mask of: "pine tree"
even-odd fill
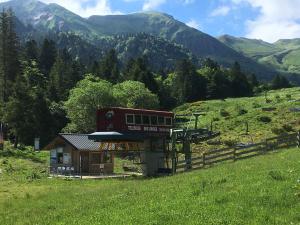
[[[235,62],[229,73],[231,78],[233,94],[234,97],[245,97],[253,95],[253,91],[251,86],[248,81],[247,77],[245,75],[241,70],[240,66],[238,62]]]
[[[25,56],[25,60],[29,61],[32,60],[36,61],[37,63],[38,59],[38,57],[39,51],[38,53],[38,48],[37,44],[35,40],[30,40],[25,43],[25,51],[24,49],[25,53],[24,52]]]
[[[51,69],[55,62],[57,54],[57,51],[56,46],[54,41],[46,39],[45,38],[41,48],[41,52],[39,58],[39,62],[40,68],[43,74],[48,78],[50,73]]]
[[[12,93],[13,83],[16,81],[17,77],[20,73],[19,50],[19,44],[17,36],[15,32],[14,18],[14,14],[11,9],[7,10],[8,11],[3,10],[0,14],[0,73],[1,101],[6,102]]]
[[[283,76],[279,75],[276,75],[273,79],[271,83],[271,88],[275,90],[278,89],[284,88],[288,88],[292,86],[291,85],[289,81]]]
[[[104,58],[104,59],[100,61],[99,69],[96,74],[101,78],[109,81],[113,83],[117,83],[120,79],[119,65],[116,52],[114,49],[111,49],[108,53]]]
[[[158,85],[154,77],[154,75],[148,68],[147,62],[145,58],[140,57],[135,60],[131,59],[128,62],[124,72],[124,76],[126,80],[130,80],[137,81],[144,83],[147,88],[154,93],[158,93]]]

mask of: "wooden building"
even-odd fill
[[[50,151],[50,168],[52,173],[66,173],[94,175],[97,174],[112,174],[114,171],[114,153],[110,151],[100,151],[100,143],[89,139],[87,134],[59,134],[51,143],[47,145],[45,149]]]

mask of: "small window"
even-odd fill
[[[166,120],[166,124],[167,126],[171,126],[172,124],[172,118],[170,117],[166,117],[165,120]]]
[[[146,125],[150,125],[150,120],[149,116],[145,116],[144,114],[143,119],[143,124]]]
[[[157,117],[158,116],[151,116],[151,125],[157,125],[158,124]]]
[[[135,115],[135,124],[137,125],[141,125],[142,123],[142,116],[140,115]]]
[[[132,115],[128,114],[127,116],[126,114],[126,123],[129,124],[134,124],[134,115]]]
[[[106,151],[105,151],[103,155],[103,163],[112,163],[112,156],[110,152]]]
[[[160,116],[158,118],[158,124],[161,125],[165,125],[165,118]]]
[[[63,164],[63,152],[58,152],[57,155],[57,164]]]
[[[100,164],[101,162],[101,153],[92,153],[91,156],[91,164]]]

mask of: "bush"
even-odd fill
[[[230,115],[230,113],[224,109],[221,109],[220,111],[220,115],[223,117],[229,117]]]
[[[292,126],[288,124],[285,124],[281,127],[287,132],[293,132],[294,130]]]
[[[211,120],[214,122],[216,122],[220,121],[220,118],[216,117],[215,117]]]
[[[238,115],[243,115],[248,113],[249,112],[245,109],[240,109],[238,113]]]
[[[270,123],[272,120],[270,117],[266,116],[262,116],[257,119],[261,122],[267,123]]]
[[[260,108],[261,106],[261,105],[255,102],[252,104],[253,108]]]
[[[275,135],[280,135],[285,133],[285,130],[281,128],[276,128],[278,127],[274,128],[271,129],[272,133],[277,134]]]
[[[236,141],[231,139],[226,139],[228,140],[224,140],[223,142],[226,146],[231,147],[235,146],[237,143]]]

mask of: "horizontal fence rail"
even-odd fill
[[[252,144],[246,146],[232,147],[220,149],[213,150],[203,153],[201,157],[198,155],[192,158],[189,165],[185,160],[177,161],[177,165],[176,168],[177,172],[183,172],[187,170],[194,169],[199,169],[207,167],[205,166],[210,166],[217,163],[228,161],[235,161],[249,158],[264,154],[268,152],[280,149],[293,147],[296,146],[300,149],[300,130],[299,132],[291,134],[279,136],[267,139],[263,142]]]

